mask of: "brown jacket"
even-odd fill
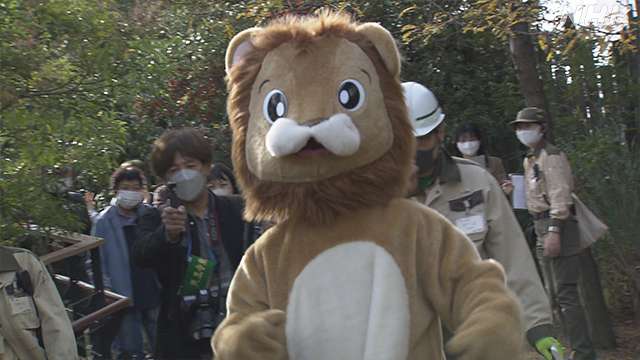
[[[478,155],[480,156],[469,157],[465,157],[465,159],[474,161],[491,173],[498,182],[499,184],[508,179],[502,160],[498,157],[486,155]]]
[[[537,272],[525,238],[508,202],[500,187],[492,176],[475,162],[443,154],[439,177],[433,185],[416,198],[422,203],[437,211],[462,230],[473,242],[482,258],[496,260],[505,268],[508,286],[517,296],[523,308],[528,341],[533,344],[541,338],[552,335],[552,322],[551,307]]]
[[[415,202],[397,198],[387,206],[361,210],[327,227],[284,222],[276,225],[263,235],[247,252],[233,280],[228,299],[228,316],[218,329],[213,341],[217,359],[265,360],[290,358],[329,359],[443,359],[443,353],[440,320],[456,333],[446,348],[462,360],[512,360],[520,350],[522,334],[519,306],[505,286],[504,273],[496,262],[481,260],[470,241],[445,219],[433,211]],[[285,333],[288,357],[276,357],[264,350],[253,355],[239,355],[239,350],[257,348],[242,330],[248,324],[260,325],[260,315],[271,309],[283,310],[286,315]]]
[[[37,257],[27,250],[0,246],[0,359],[5,360],[23,359],[36,360],[70,360],[77,359],[77,353],[76,344],[71,324],[57,290],[47,270]],[[16,284],[16,273],[27,270],[33,287],[33,296],[30,296]],[[40,327],[44,348],[39,345],[36,331]]]

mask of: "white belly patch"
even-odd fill
[[[404,360],[408,357],[409,339],[409,304],[405,281],[400,269],[391,255],[383,248],[371,242],[359,241],[339,245],[325,251],[312,260],[297,277],[291,290],[287,312],[286,331],[288,352],[290,360]]]

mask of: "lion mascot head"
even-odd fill
[[[227,108],[233,133],[232,160],[247,202],[245,213],[248,220],[301,221],[312,225],[327,224],[341,216],[362,208],[386,205],[392,198],[404,195],[410,171],[410,163],[414,148],[414,140],[399,79],[400,69],[400,55],[391,34],[379,25],[372,23],[357,23],[349,15],[325,11],[316,15],[283,17],[262,28],[250,28],[236,35],[230,43],[226,55],[226,64],[229,95]]]

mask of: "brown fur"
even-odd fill
[[[252,50],[246,57],[230,69],[228,78],[229,94],[227,107],[233,134],[232,159],[237,176],[247,200],[245,215],[248,220],[267,220],[279,222],[287,220],[302,221],[311,224],[327,224],[341,215],[348,216],[349,212],[362,208],[387,205],[392,198],[403,196],[407,185],[414,146],[412,129],[408,119],[400,82],[387,71],[380,55],[371,42],[356,31],[357,24],[344,14],[325,12],[317,16],[301,17],[285,17],[271,23],[251,38]],[[284,183],[260,180],[248,169],[245,152],[246,137],[249,118],[249,106],[251,89],[264,59],[268,52],[287,42],[293,42],[303,46],[325,36],[335,36],[344,38],[356,44],[370,57],[378,73],[388,115],[391,120],[394,138],[392,147],[382,157],[367,165],[327,179],[309,183]]]

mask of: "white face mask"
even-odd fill
[[[480,145],[480,141],[476,140],[473,141],[459,142],[458,141],[457,146],[458,150],[464,155],[469,156],[474,156],[478,152]]]
[[[142,201],[144,197],[141,191],[118,190],[116,197],[116,204],[120,207],[126,209],[132,209],[139,205]]]
[[[174,191],[178,198],[184,201],[191,202],[197,198],[201,194],[205,187],[206,183],[206,177],[198,171],[190,169],[185,169],[177,171],[169,180],[169,183],[175,183]]]
[[[67,189],[69,189],[73,186],[74,180],[72,177],[65,177],[62,182]]]
[[[538,129],[529,129],[525,130],[517,130],[516,135],[519,141],[526,146],[531,147],[535,146],[543,137],[543,133]]]
[[[233,194],[232,188],[229,186],[225,186],[227,187],[222,187],[216,188],[212,190],[215,195],[218,196],[228,196]]]

